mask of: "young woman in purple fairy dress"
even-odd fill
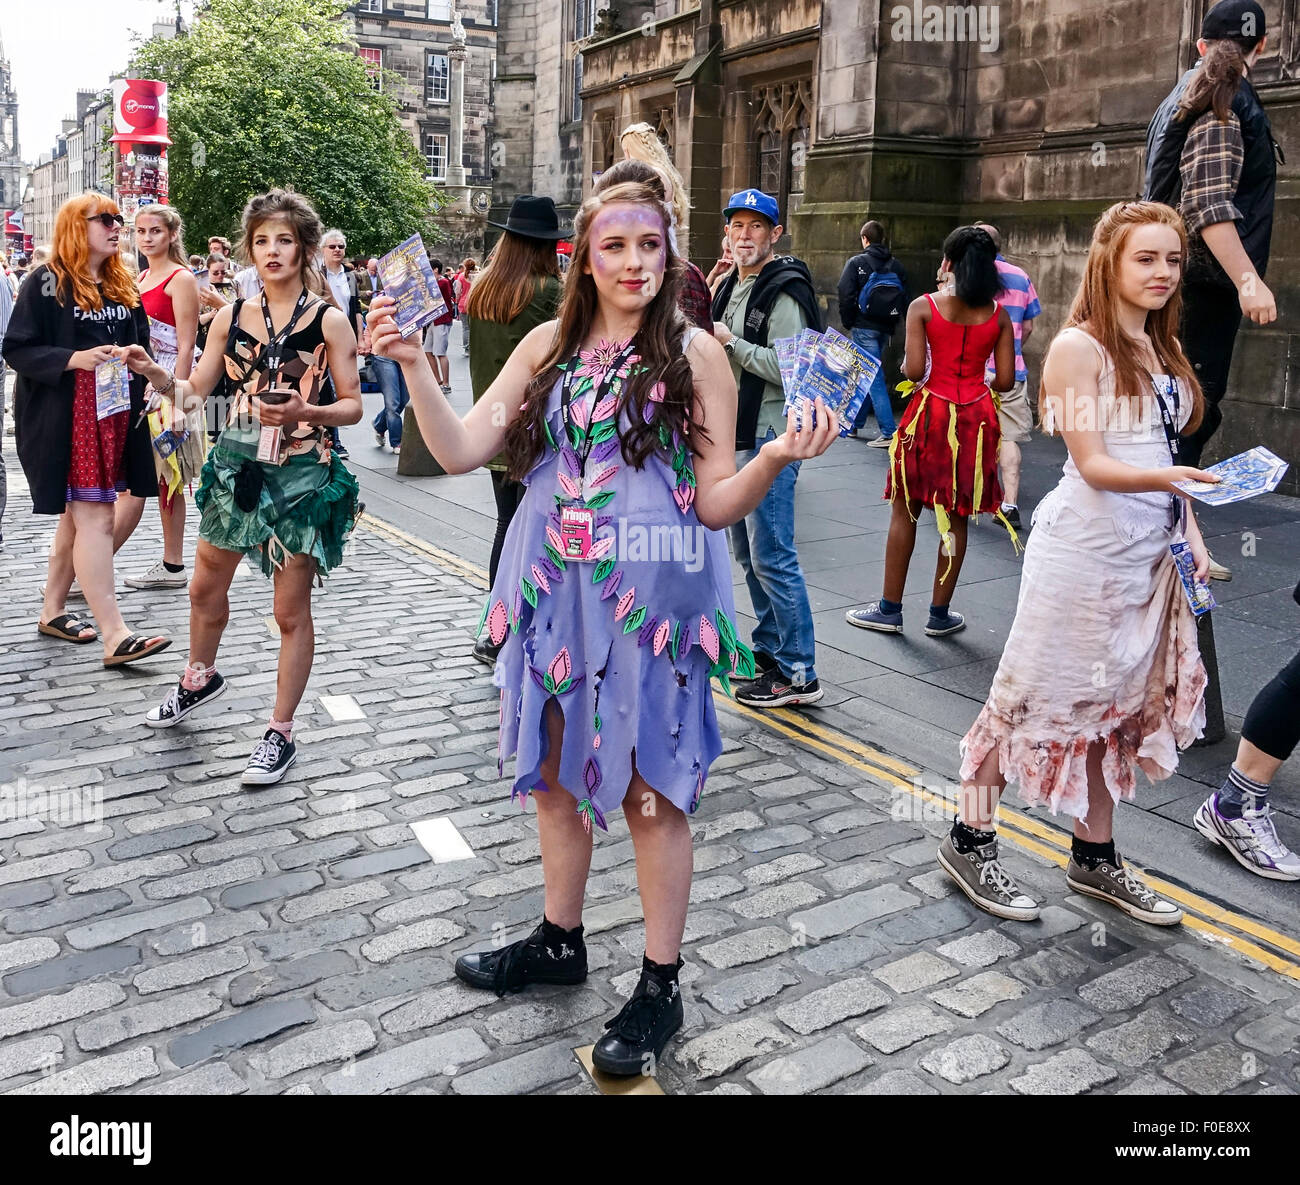
[[[493,644],[504,642],[494,672],[501,695],[500,759],[516,756],[512,794],[536,803],[545,885],[545,918],[530,936],[506,947],[461,955],[455,973],[465,982],[503,994],[536,983],[577,984],[587,976],[581,907],[593,848],[591,829],[621,804],[634,843],[646,932],[645,958],[636,991],[593,1050],[595,1066],[608,1074],[641,1074],[683,1022],[677,972],[692,875],[692,839],[687,816],[696,810],[710,764],[722,750],[709,679],[752,673],[752,656],[735,635],[729,560],[722,529],[754,509],[784,465],[823,453],[838,433],[837,420],[818,402],[815,427],[786,430],[737,473],[732,443],[737,393],[723,349],[706,333],[689,329],[677,303],[684,268],[668,240],[669,213],[650,188],[630,182],[613,186],[587,200],[576,218],[573,256],[559,317],[525,336],[487,392],[462,421],[437,388],[414,336],[404,341],[395,327],[391,298],[376,297],[369,316],[373,348],[402,364],[422,434],[445,470],[462,473],[485,463],[502,448],[527,492],[510,528],[484,615]]]

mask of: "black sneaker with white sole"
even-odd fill
[[[682,1027],[684,1012],[678,981],[667,982],[644,970],[632,997],[618,1014],[605,1024],[606,1033],[592,1048],[592,1060],[595,1068],[606,1074],[625,1077],[641,1074],[652,1076],[669,1040]]]
[[[214,673],[206,685],[200,690],[186,690],[179,682],[172,687],[159,705],[149,710],[145,719],[147,725],[154,728],[168,728],[178,723],[193,711],[221,695],[227,686],[220,673]]]
[[[737,702],[756,708],[772,709],[788,705],[801,705],[815,703],[823,698],[824,692],[816,678],[800,686],[793,685],[777,670],[771,670],[760,676],[751,683],[734,691]]]
[[[255,748],[244,771],[241,781],[246,785],[267,785],[279,782],[296,760],[296,745],[275,729],[268,729],[263,738]]]

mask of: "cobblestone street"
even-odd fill
[[[276,647],[269,582],[241,565],[220,664],[232,688],[218,705],[164,734],[140,723],[184,661],[185,594],[126,593],[127,621],[171,633],[167,655],[121,672],[101,669],[96,651],[38,637],[34,629],[52,521],[30,517],[22,476],[8,449],[10,501],[0,562],[8,608],[0,637],[0,784],[102,793],[101,828],[7,815],[0,827],[0,1090],[5,1093],[596,1093],[577,1057],[634,987],[643,946],[632,846],[620,816],[597,839],[585,918],[592,972],[581,989],[545,988],[502,1000],[461,986],[450,970],[458,953],[527,933],[543,909],[535,818],[510,805],[496,770],[497,691],[467,652],[484,585],[477,568],[371,518],[357,531],[347,561],[316,596],[317,660],[299,723],[300,761],[281,785],[243,790],[237,776],[270,708]],[[718,699],[726,744],[694,821],[696,875],[683,955],[687,1023],[658,1068],[657,1084],[672,1093],[1295,1093],[1300,1087],[1300,943],[1180,889],[1189,921],[1171,932],[1144,926],[1065,890],[1063,831],[1011,810],[1002,850],[1010,871],[1047,904],[1039,923],[999,923],[967,904],[933,862],[948,813],[907,766],[810,713],[762,719]],[[411,828],[432,819],[471,848],[470,858],[433,858]],[[153,509],[119,561],[120,573],[148,562],[158,526]]]

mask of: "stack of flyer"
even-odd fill
[[[802,426],[802,400],[806,399],[811,403],[820,397],[828,409],[835,411],[839,418],[839,434],[846,437],[866,399],[881,362],[835,329],[829,328],[823,333],[804,328],[796,337],[780,339],[773,343],[781,373],[783,389],[786,397],[783,414],[795,413],[797,428]]]
[[[1216,484],[1193,481],[1179,481],[1172,484],[1199,500],[1211,505],[1223,505],[1247,499],[1276,489],[1289,465],[1265,447],[1259,446],[1208,467],[1208,471],[1219,476],[1221,480]]]
[[[431,268],[421,235],[416,233],[378,260],[378,270],[383,283],[383,293],[396,301],[395,322],[403,338],[408,337],[448,311]]]

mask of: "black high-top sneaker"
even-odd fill
[[[595,1045],[592,1052],[593,1065],[602,1072],[613,1076],[654,1075],[658,1061],[669,1040],[683,1024],[683,1009],[678,981],[674,980],[667,983],[648,970],[643,970],[640,980],[630,1000],[616,1016],[606,1023],[607,1033]]]
[[[587,976],[587,952],[580,931],[576,944],[548,942],[544,934],[545,924],[540,924],[528,937],[500,949],[468,953],[459,957],[454,966],[455,975],[470,986],[492,990],[500,997],[509,992],[516,993],[532,983],[570,985],[583,983]]]

